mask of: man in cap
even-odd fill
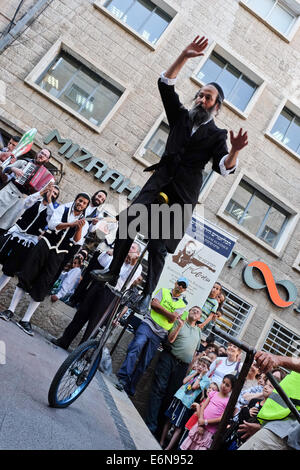
[[[193,107],[189,110],[182,105],[174,88],[175,81],[179,72],[188,59],[202,55],[208,43],[208,39],[196,37],[183,51],[167,71],[161,74],[158,85],[162,100],[170,127],[170,131],[165,150],[160,162],[144,170],[154,172],[142,189],[133,204],[119,215],[119,229],[116,237],[113,260],[107,272],[96,272],[95,276],[100,281],[114,283],[134,237],[133,228],[134,221],[141,205],[145,208],[144,212],[148,213],[146,222],[153,218],[153,206],[157,201],[158,194],[163,191],[168,197],[169,203],[181,209],[181,217],[176,217],[174,212],[167,221],[162,217],[159,237],[155,237],[148,233],[144,235],[149,240],[148,273],[144,289],[144,298],[141,304],[142,311],[149,305],[151,294],[156,286],[164,266],[166,253],[174,253],[190,222],[193,210],[197,203],[202,184],[202,172],[208,161],[212,159],[214,171],[225,176],[235,171],[239,151],[247,145],[247,132],[243,133],[241,128],[236,137],[230,130],[231,151],[227,147],[227,130],[218,128],[215,124],[213,118],[220,109],[224,98],[224,94],[221,87],[215,83],[207,84],[200,89],[196,95]],[[169,234],[165,236],[164,221],[170,229]],[[143,230],[144,223],[136,224],[136,230]]]
[[[14,313],[16,307],[26,292],[30,295],[30,302],[23,319],[16,324],[26,333],[33,336],[30,320],[39,305],[51,291],[55,280],[58,276],[61,269],[62,261],[74,244],[80,244],[83,237],[85,237],[88,230],[88,224],[85,220],[85,211],[90,201],[90,196],[85,193],[79,193],[76,197],[72,205],[68,204],[62,204],[54,211],[48,223],[48,229],[44,232],[39,241],[32,249],[26,258],[23,268],[18,274],[19,281],[8,309],[5,313],[7,318],[0,317],[8,321],[11,319]]]
[[[161,288],[157,291],[151,302],[151,310],[147,311],[143,320],[136,331],[135,336],[128,348],[126,357],[120,369],[117,374],[119,381],[116,386],[120,391],[125,390],[130,396],[134,396],[137,383],[150,364],[151,361],[154,356],[159,345],[166,340],[168,333],[177,319],[181,317],[185,310],[186,304],[182,297],[187,288],[189,283],[186,278],[182,277],[176,281],[173,289]]]

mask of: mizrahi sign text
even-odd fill
[[[104,183],[111,180],[110,188],[120,194],[127,191],[127,197],[130,201],[138,194],[141,188],[137,186],[132,185],[131,181],[115,169],[110,169],[107,164],[84,148],[81,148],[78,144],[74,144],[70,139],[65,139],[61,137],[57,129],[54,129],[46,136],[43,139],[44,144],[48,144],[55,139],[61,146],[57,152],[62,155],[73,164],[78,166],[88,173],[92,172],[94,177],[95,178]]]

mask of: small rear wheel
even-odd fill
[[[65,360],[57,371],[52,381],[48,394],[48,401],[50,406],[56,408],[66,408],[80,396],[87,387],[93,378],[96,372],[100,362],[102,354],[102,348],[97,356],[93,357],[93,353],[97,348],[99,344],[99,340],[92,339],[94,340],[89,340],[78,346]]]

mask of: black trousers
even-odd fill
[[[165,417],[164,412],[168,407],[172,400],[175,393],[181,386],[189,364],[183,362],[178,360],[170,352],[163,350],[156,367],[153,381],[150,392],[148,404],[147,414],[145,422],[152,433],[160,431],[165,421]]]
[[[31,250],[35,245],[32,243],[24,245],[21,243],[23,242],[16,238],[12,239],[9,237],[4,237],[8,239],[3,251],[1,253],[2,272],[6,275],[12,277],[22,270],[25,261]],[[4,251],[6,252],[6,257],[4,252]]]
[[[19,281],[18,286],[30,294],[33,300],[40,302],[44,300],[46,296],[50,294],[53,285],[60,272],[61,266],[65,253],[57,253],[54,249],[50,250],[45,242],[42,238],[30,251],[26,259],[22,269],[18,274]]]
[[[148,245],[148,272],[144,289],[145,294],[151,294],[154,290],[159,280],[161,274],[164,267],[167,250],[165,241],[160,239],[150,239]],[[110,272],[118,275],[127,255],[134,238],[130,238],[129,236],[125,237],[123,233],[121,238],[120,224],[123,224],[123,231],[125,225],[129,226],[134,220],[136,216],[128,216],[128,209],[119,214],[119,227],[116,236],[114,247],[113,259],[110,265]],[[143,233],[143,226],[137,226],[135,231]],[[150,227],[151,220],[149,215],[148,217],[148,226]],[[148,210],[148,214],[150,214],[150,204]],[[145,234],[147,237],[148,233]]]
[[[87,295],[81,303],[73,319],[64,332],[60,340],[63,347],[68,348],[71,343],[82,329],[86,323],[88,323],[84,334],[80,344],[87,340],[90,336],[95,327],[114,298],[114,295],[108,288],[97,282],[93,282],[87,293]]]

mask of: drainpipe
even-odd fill
[[[16,24],[0,41],[0,54],[9,46],[10,46],[23,31],[27,27],[32,23],[37,15],[41,14],[43,9],[47,7],[48,0],[38,0],[28,11]]]

